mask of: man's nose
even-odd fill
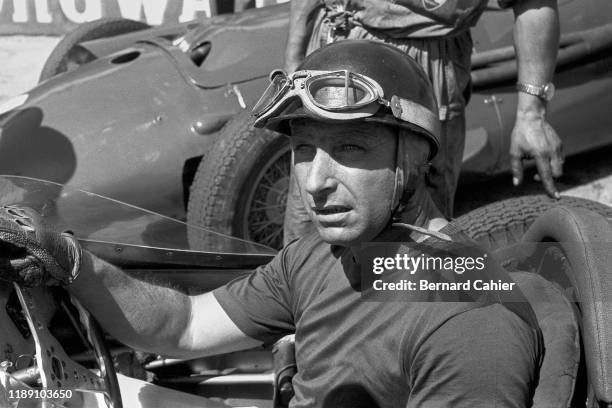
[[[315,155],[309,165],[306,183],[305,190],[316,199],[318,197],[322,194],[326,194],[335,189],[337,184],[336,179],[334,176],[336,163],[326,150],[319,148],[316,151]]]

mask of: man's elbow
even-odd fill
[[[191,305],[187,299],[180,308],[180,312],[175,311],[169,312],[164,316],[154,316],[149,314],[138,317],[132,317],[132,324],[130,328],[117,336],[120,341],[135,349],[143,351],[171,356],[180,354],[182,350],[189,349],[189,322],[191,314]]]

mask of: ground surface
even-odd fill
[[[0,101],[9,97],[22,93],[26,91],[37,83],[39,74],[42,69],[44,62],[58,41],[58,37],[26,36],[0,36]]]
[[[36,84],[44,62],[51,51],[58,41],[57,37],[0,36],[0,102],[9,97],[25,92]],[[564,166],[565,173],[564,177],[558,181],[558,187],[563,194],[574,195],[599,201],[612,206],[612,147],[585,154],[568,158]],[[483,204],[504,198],[519,195],[541,193],[540,183],[528,180],[523,187],[516,189],[511,187],[509,174],[490,179],[484,182],[465,184],[461,185],[457,197],[457,214],[462,213]]]

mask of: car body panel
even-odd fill
[[[30,92],[28,101],[3,122],[0,138],[0,172],[37,177],[45,177],[53,181],[91,190],[136,204],[147,204],[148,208],[176,217],[181,217],[183,207],[181,190],[184,161],[176,159],[202,156],[212,139],[211,134],[237,112],[243,109],[231,86],[221,86],[207,90],[205,95],[179,71],[163,49],[151,44],[139,44],[124,52],[94,61],[77,71],[53,78]],[[124,64],[114,65],[111,60],[137,52],[141,53],[137,59]],[[215,110],[211,111],[204,96],[215,101]],[[100,89],[104,89],[104,97],[100,97]]]

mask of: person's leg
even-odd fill
[[[461,115],[442,122],[441,132],[440,149],[436,157],[432,160],[432,164],[427,179],[428,187],[435,204],[447,218],[453,218],[454,198],[461,167],[465,140],[465,116]]]
[[[472,46],[471,34],[467,31],[454,37],[425,42],[420,46],[416,43],[411,52],[426,70],[430,77],[439,106],[441,123],[440,148],[438,155],[433,159],[428,180],[431,195],[435,203],[447,218],[453,218],[454,199],[462,163],[466,134],[465,108],[469,99],[469,94],[471,90],[470,77],[470,58]]]

